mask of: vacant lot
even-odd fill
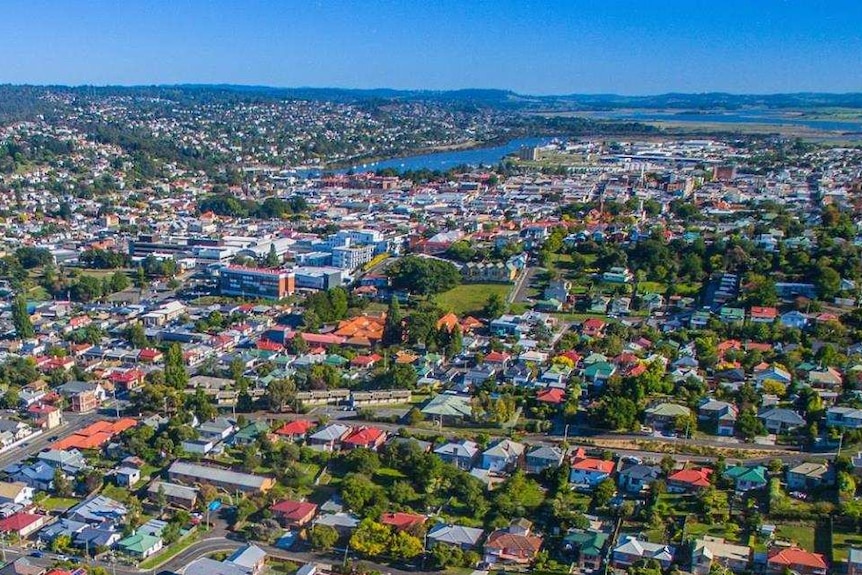
[[[478,313],[491,295],[496,293],[505,300],[512,286],[508,284],[474,283],[476,284],[462,284],[450,290],[437,295],[434,300],[442,309],[453,312],[459,315]]]

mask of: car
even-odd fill
[[[54,436],[50,436],[48,439],[49,442],[53,442],[59,440],[59,435],[52,435]]]
[[[42,558],[44,555],[43,551],[37,550],[30,553],[31,558],[32,557],[37,558]]]

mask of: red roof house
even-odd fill
[[[409,531],[421,526],[425,523],[426,517],[422,515],[400,512],[382,513],[380,522],[393,528],[399,531]]]
[[[307,435],[307,434],[316,424],[309,420],[300,419],[287,422],[274,432],[278,436],[293,440],[301,439]]]
[[[310,502],[289,500],[283,500],[272,505],[270,509],[277,519],[278,518],[285,527],[292,528],[298,528],[303,526],[313,520],[317,512],[318,506]]]
[[[701,468],[684,469],[669,475],[667,483],[669,491],[683,492],[690,491],[695,491],[707,488],[711,485],[710,480],[713,470],[709,468],[703,467]]]
[[[364,427],[364,426],[354,430],[342,440],[342,449],[352,449],[362,447],[370,449],[375,449],[384,443],[386,439],[386,432],[378,428],[372,427]]]
[[[0,533],[14,533],[23,538],[36,531],[46,524],[48,516],[22,512],[18,512],[8,517],[0,520]]]
[[[559,405],[566,402],[566,393],[564,389],[554,387],[546,388],[538,392],[535,399],[539,402],[548,404]]]
[[[784,548],[780,547],[774,547],[768,552],[767,567],[767,573],[774,574],[781,574],[785,573],[789,570],[802,575],[825,575],[827,572],[827,565],[823,555],[811,552],[795,547]]]

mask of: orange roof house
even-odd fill
[[[457,316],[454,313],[450,312],[443,316],[438,320],[435,327],[439,330],[443,328],[450,332],[457,326],[459,325],[459,321]]]
[[[333,333],[336,336],[344,338],[350,343],[351,341],[356,342],[355,345],[363,345],[366,340],[371,345],[382,340],[385,321],[385,316],[376,316],[362,315],[339,322],[338,327]]]
[[[535,397],[538,402],[549,404],[558,405],[566,402],[566,393],[564,389],[553,387],[540,390]]]
[[[131,418],[124,418],[113,422],[102,420],[94,423],[54,443],[51,447],[58,450],[77,449],[97,449],[110,441],[114,436],[119,434],[126,430],[136,426],[138,422]]]
[[[296,420],[287,422],[274,432],[278,436],[291,438],[294,439],[304,437],[316,424],[315,422],[303,419]]]

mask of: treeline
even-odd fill
[[[250,217],[264,219],[277,219],[295,214],[303,213],[308,210],[308,204],[304,198],[297,196],[293,196],[285,200],[277,197],[270,197],[260,202],[254,200],[240,199],[225,191],[219,191],[214,194],[206,197],[198,202],[198,209],[199,213],[212,212],[220,216],[233,217]]]

